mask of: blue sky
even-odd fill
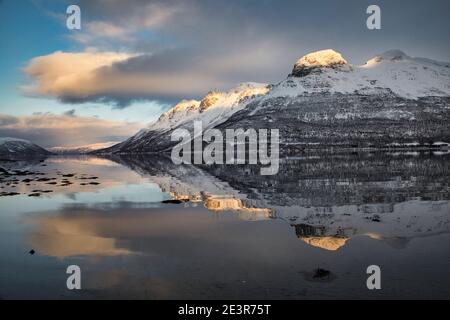
[[[63,22],[54,15],[57,14],[64,14],[67,6],[64,1],[47,1],[42,3],[30,1],[6,1],[1,4],[0,17],[0,38],[2,42],[0,56],[0,69],[2,73],[0,80],[0,95],[1,99],[0,112],[15,115],[24,115],[36,112],[51,112],[60,113],[77,108],[77,114],[88,116],[96,116],[111,120],[134,121],[142,121],[143,117],[149,121],[154,120],[161,111],[168,107],[166,103],[150,102],[143,102],[135,103],[125,112],[107,105],[95,103],[88,103],[81,105],[64,105],[53,98],[39,97],[30,97],[23,93],[19,88],[21,84],[28,80],[21,70],[32,58],[48,54],[57,51],[83,51],[83,46],[70,40],[68,36],[70,33]]]
[[[0,0],[0,134],[32,139],[45,146],[84,144],[121,140],[152,121],[180,99],[200,98],[212,89],[226,90],[246,81],[273,83],[281,80],[287,75],[298,58],[312,51],[329,48],[339,51],[350,63],[361,64],[375,55],[397,47],[412,56],[420,56],[450,62],[450,2],[445,0],[419,1],[319,0],[315,1],[235,0],[132,0],[126,1],[78,0],[74,1],[56,0]],[[366,28],[366,9],[369,4],[378,4],[382,10],[382,30],[371,31]],[[66,9],[69,4],[79,4],[82,14],[82,30],[68,30],[65,25]],[[84,134],[66,136],[61,132],[66,122]]]
[[[30,103],[29,101],[24,105],[17,105],[20,95],[18,91],[18,85],[23,79],[23,75],[20,70],[24,66],[26,62],[38,55],[43,55],[56,50],[68,50],[68,42],[64,40],[62,36],[63,32],[62,27],[57,21],[49,16],[45,15],[40,11],[29,1],[3,1],[0,5],[0,39],[1,43],[0,62],[0,69],[2,73],[0,80],[1,111],[17,112],[19,110],[23,112],[28,112],[26,105]],[[11,108],[7,110],[9,104]]]

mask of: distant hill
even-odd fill
[[[35,156],[43,156],[53,154],[45,149],[29,141],[21,139],[16,138],[4,137],[0,137],[0,156],[24,157]]]
[[[117,144],[117,140],[113,142],[97,143],[88,145],[68,147],[63,146],[59,147],[53,147],[49,149],[52,153],[63,155],[68,155],[87,154],[92,152],[96,150],[107,148]]]

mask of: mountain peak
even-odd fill
[[[309,74],[315,69],[330,68],[334,68],[338,66],[345,65],[347,64],[347,61],[343,58],[341,54],[331,49],[327,49],[310,53],[300,58],[296,63],[292,72],[292,76],[301,77]]]
[[[389,60],[393,61],[400,60],[407,58],[409,58],[409,56],[407,55],[402,51],[398,49],[391,49],[393,50],[389,50],[377,56],[380,59],[385,60]]]
[[[182,100],[171,108],[171,109],[164,113],[160,116],[159,121],[162,121],[166,119],[173,119],[177,115],[183,113],[185,113],[198,108],[200,104],[200,102],[196,100]]]
[[[183,100],[162,115],[156,122],[151,124],[146,130],[137,134],[138,136],[144,133],[148,130],[161,130],[175,127],[190,120],[199,119],[203,121],[205,126],[211,121],[223,121],[233,113],[244,107],[244,102],[257,96],[266,94],[270,90],[269,85],[255,82],[245,82],[240,84],[236,87],[227,91],[211,90],[201,101],[193,100]]]
[[[403,60],[411,58],[402,51],[397,49],[392,49],[378,55],[367,61],[365,65],[369,66],[375,64],[379,63],[383,61],[388,61],[393,62]]]
[[[202,100],[200,104],[200,112],[203,112],[210,108],[210,107],[218,102],[224,95],[224,93],[219,91],[210,91]]]
[[[12,142],[20,142],[27,143],[31,144],[31,142],[27,140],[18,138],[8,137],[0,137],[0,144],[2,144]]]

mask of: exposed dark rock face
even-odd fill
[[[427,144],[436,141],[450,141],[450,97],[429,97],[416,100],[410,100],[398,97],[388,92],[378,95],[364,95],[354,94],[350,95],[321,93],[294,98],[280,97],[253,102],[244,109],[231,116],[227,121],[218,126],[219,129],[231,128],[280,129],[281,144],[287,146],[300,143],[310,147],[317,143],[322,146],[381,147],[394,143],[407,143],[418,142],[422,144]]]

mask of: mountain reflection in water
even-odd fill
[[[104,158],[84,157],[51,157],[44,160],[1,163],[8,172],[28,170],[37,176],[56,180],[58,185],[45,185],[53,191],[31,198],[26,195],[43,187],[35,176],[29,179],[3,178],[2,191],[20,190],[19,195],[1,198],[4,215],[0,217],[4,253],[0,269],[0,297],[125,298],[342,298],[449,297],[450,279],[441,276],[450,266],[450,219],[449,154],[443,153],[340,153],[306,154],[300,158],[282,159],[278,175],[261,177],[258,166],[214,165],[210,166],[174,165],[169,158],[147,155]],[[70,263],[82,267],[84,290],[78,293],[65,290],[65,269]],[[375,292],[366,289],[366,267],[378,263],[383,270],[383,290]],[[328,281],[312,281],[310,274],[319,267],[332,271]],[[40,279],[47,288],[45,293],[30,285]],[[179,204],[163,204],[164,199],[184,200]],[[26,273],[24,277],[8,277],[13,271]],[[23,256],[31,247],[37,252],[35,256]]]
[[[281,161],[279,174],[271,176],[261,176],[256,166],[217,165],[211,166],[177,166],[171,163],[170,159],[145,157],[121,157],[113,159],[134,170],[151,176],[154,182],[176,199],[189,199],[193,201],[203,201],[205,207],[214,212],[237,211],[242,219],[254,220],[269,219],[281,219],[293,226],[297,236],[308,244],[330,250],[336,250],[343,246],[349,238],[358,235],[367,235],[374,239],[383,239],[395,246],[402,246],[411,238],[443,233],[450,231],[450,170],[450,155],[429,153],[345,153],[341,154],[317,154],[295,159],[285,159]]]

